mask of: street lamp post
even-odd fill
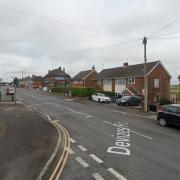
[[[180,103],[180,75],[178,76],[179,84],[179,98],[178,99]]]

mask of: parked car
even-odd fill
[[[91,97],[92,101],[102,102],[101,103],[103,102],[106,103],[110,103],[111,101],[111,99],[104,94],[100,93],[97,93],[91,96],[93,97]]]
[[[159,125],[163,126],[167,126],[169,124],[180,125],[180,104],[172,104],[170,105],[163,105],[161,109],[161,110],[158,111],[157,116],[157,120]]]
[[[137,96],[123,96],[123,97],[116,100],[116,104],[118,105],[131,106],[137,106],[141,104],[141,98]]]
[[[6,90],[6,95],[13,95],[14,93],[14,88],[12,87],[8,87]]]

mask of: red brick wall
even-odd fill
[[[160,63],[150,74],[148,77],[148,99],[149,101],[153,101],[157,94],[161,95],[160,96],[160,99],[164,98],[169,99],[170,99],[170,78],[169,76],[164,69]],[[155,88],[154,85],[154,79],[160,79],[160,84],[159,88]]]
[[[84,84],[84,86],[87,87],[96,88],[97,87],[96,82],[95,80],[94,82],[95,76],[96,78],[97,73],[98,72],[94,71],[85,79]]]
[[[126,85],[127,89],[129,87],[131,87],[141,93],[142,93],[142,89],[144,89],[144,78],[142,77],[135,77],[135,84],[128,84],[128,77],[126,80]]]

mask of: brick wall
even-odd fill
[[[159,94],[160,95],[160,99],[164,98],[169,100],[170,98],[170,78],[166,71],[164,69],[160,63],[150,74],[148,77],[148,99],[149,101],[153,101],[156,96],[157,95]],[[154,79],[160,79],[160,84],[159,88],[155,88],[154,85]]]
[[[96,88],[97,84],[96,86],[96,81],[94,81],[95,77],[96,77],[97,73],[98,72],[94,71],[85,79],[84,84],[84,86],[87,87]]]

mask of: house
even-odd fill
[[[42,88],[43,86],[43,77],[39,76],[32,75],[31,81],[32,79],[32,85],[31,83],[32,88],[36,88],[34,89],[38,88]]]
[[[144,88],[144,63],[140,64],[130,65],[127,64],[129,63],[124,63],[122,67],[118,67],[109,69],[105,69],[100,72],[96,77],[96,82],[97,84],[102,90],[107,91],[112,91],[116,93],[116,95],[138,95],[143,96]],[[156,61],[154,62],[148,62],[147,65],[147,70],[148,92],[148,102],[158,102],[162,98],[169,99],[170,97],[170,82],[171,76],[167,70],[161,62],[162,61]]]
[[[96,82],[94,80],[97,74],[97,70],[96,72],[94,65],[91,70],[82,71],[78,73],[78,74],[73,77],[72,82],[72,86],[77,87],[87,87],[96,88]]]
[[[49,87],[64,86],[69,86],[71,78],[70,75],[69,75],[65,72],[65,68],[62,69],[60,66],[59,68],[51,70],[49,70],[47,75],[44,78],[44,82],[43,86],[45,87]]]

